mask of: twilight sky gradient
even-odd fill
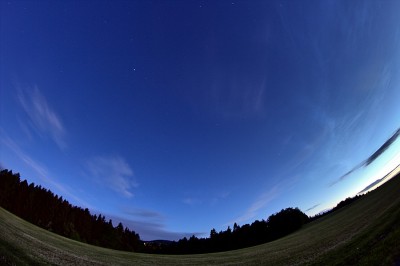
[[[287,207],[297,207],[311,215],[331,207],[344,198],[355,194],[400,164],[400,141],[396,139],[378,158],[368,165],[363,162],[383,145],[400,127],[400,1],[90,1],[0,1],[0,165],[21,173],[23,178],[50,189],[75,204],[128,225],[144,239],[176,239],[189,235],[207,236],[213,227],[219,231],[234,223],[250,223]]]

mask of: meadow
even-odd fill
[[[294,233],[272,242],[248,248],[226,252],[191,255],[156,255],[118,251],[94,246],[68,239],[45,230],[31,224],[0,208],[0,264],[11,265],[261,265],[396,265],[400,265],[400,174],[397,174],[394,178],[350,205],[310,223]]]

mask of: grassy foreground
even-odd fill
[[[89,245],[68,239],[44,230],[29,223],[0,208],[0,265],[151,265],[261,265],[296,265],[301,264],[314,265],[400,265],[400,173],[379,188],[352,204],[307,225],[300,230],[279,240],[253,247],[228,252],[194,255],[154,255],[117,251]]]

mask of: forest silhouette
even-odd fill
[[[103,247],[120,250],[149,253],[170,254],[186,254],[218,252],[248,247],[272,241],[287,235],[299,229],[305,224],[343,207],[353,202],[361,197],[348,198],[329,211],[310,218],[297,208],[287,208],[269,216],[266,220],[256,220],[251,224],[239,225],[235,223],[232,228],[228,227],[225,231],[217,232],[214,228],[210,232],[209,237],[198,238],[194,235],[189,238],[184,237],[178,241],[155,240],[151,241],[142,241],[137,233],[119,223],[115,228],[111,219],[107,221],[104,215],[92,215],[89,210],[72,205],[66,200],[47,189],[33,183],[29,184],[26,180],[21,181],[19,173],[14,173],[10,170],[4,169],[0,171],[0,206],[27,221],[40,227],[63,236],[79,241]]]

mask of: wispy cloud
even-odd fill
[[[305,212],[311,211],[312,210],[321,205],[319,204],[315,204],[315,205],[305,210]]]
[[[387,169],[390,169],[383,177],[376,180],[367,186],[359,192],[356,194],[362,194],[372,190],[376,188],[389,180],[395,176],[400,172],[400,152],[393,158],[384,166],[383,165],[382,169],[385,173]]]
[[[365,160],[360,163],[354,167],[349,171],[330,184],[329,187],[331,187],[339,182],[343,181],[344,179],[357,170],[362,167],[365,167],[369,165],[381,156],[398,138],[400,135],[400,127],[390,138],[386,140],[384,144]]]
[[[331,187],[339,182],[343,181],[346,178],[354,172],[360,168],[364,166],[365,166],[365,162],[363,162],[354,167],[349,171],[344,174],[337,179],[331,183],[330,183],[329,187]]]
[[[192,206],[195,205],[201,204],[202,202],[202,200],[196,198],[186,197],[188,198],[184,198],[182,201],[184,204]]]
[[[238,217],[234,220],[230,222],[226,224],[240,223],[248,221],[254,218],[262,208],[266,207],[268,203],[269,203],[277,197],[280,193],[278,186],[279,185],[276,185],[266,192],[260,195],[256,201],[252,203],[250,207],[246,210],[244,214]]]
[[[0,139],[3,144],[7,147],[16,155],[28,166],[37,173],[40,178],[45,182],[49,182],[48,178],[48,172],[45,167],[41,165],[35,161],[23,151],[15,141],[9,137],[3,132],[2,131],[1,137]]]
[[[397,139],[400,135],[400,127],[382,146],[369,157],[368,157],[364,163],[365,163],[365,166],[368,166],[387,150]]]
[[[137,208],[127,207],[121,209],[121,212],[125,218],[114,216],[113,220],[118,223],[120,221],[126,226],[140,234],[141,240],[176,240],[180,239],[184,237],[189,237],[193,235],[199,236],[200,235],[204,235],[204,233],[198,232],[176,232],[168,231],[165,225],[167,218],[161,213],[153,210]]]
[[[129,228],[139,234],[141,239],[146,241],[155,240],[178,240],[184,237],[189,237],[193,235],[197,236],[201,236],[205,234],[205,232],[175,232],[167,230],[163,222],[156,222],[136,220],[127,219],[115,216],[110,216],[114,222],[122,222],[124,226]]]
[[[267,86],[265,78],[261,79],[259,78],[251,82],[244,80],[237,76],[227,78],[216,78],[211,85],[211,92],[209,100],[213,104],[213,108],[217,114],[225,118],[232,118],[253,116],[257,116],[265,112],[265,91]]]
[[[162,214],[158,212],[152,210],[136,208],[124,208],[126,209],[122,209],[122,212],[134,218],[135,219],[142,219],[156,221],[163,221],[165,220],[165,216]]]
[[[205,204],[210,205],[212,206],[225,199],[230,196],[230,192],[225,190],[217,191],[209,191],[208,189],[204,191],[199,190],[194,192],[188,193],[186,193],[190,195],[188,195],[182,199],[182,203],[192,206],[196,205]]]
[[[31,169],[35,172],[38,177],[45,183],[41,185],[46,184],[50,186],[50,190],[52,188],[56,189],[64,195],[70,199],[72,199],[81,206],[85,206],[86,207],[91,208],[91,205],[74,194],[70,192],[70,190],[64,185],[50,178],[50,174],[47,168],[43,165],[36,161],[30,156],[20,148],[20,146],[3,131],[0,131],[0,142],[12,152],[23,162]]]
[[[19,102],[24,110],[30,121],[29,125],[30,125],[35,132],[42,136],[45,135],[49,135],[58,146],[62,149],[66,148],[66,144],[65,139],[66,131],[60,118],[56,113],[49,105],[46,99],[42,94],[36,86],[32,89],[18,89],[18,98]]]
[[[210,204],[213,205],[217,204],[219,201],[224,200],[230,196],[230,192],[228,191],[222,191],[220,192],[213,197],[212,196]]]
[[[90,174],[94,179],[98,183],[107,186],[111,189],[125,197],[132,197],[133,195],[131,189],[138,186],[133,177],[134,175],[133,171],[129,165],[122,157],[118,156],[105,156],[107,157],[98,156],[87,161],[86,165],[88,170]]]

